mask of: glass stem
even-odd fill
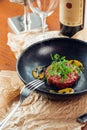
[[[45,14],[41,15],[42,25],[42,27],[43,39],[45,38],[45,32],[46,20],[46,16],[43,15]]]
[[[24,30],[25,32],[30,31],[30,15],[28,11],[28,9],[27,0],[24,0]]]

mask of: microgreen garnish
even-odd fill
[[[69,64],[69,60],[66,60],[66,57],[64,56],[61,57],[59,54],[55,54],[54,57],[51,53],[51,56],[52,62],[50,67],[48,71],[48,73],[52,76],[56,76],[57,75],[61,77],[62,79],[63,82],[71,72],[72,73],[74,70],[77,70],[78,74],[81,72],[81,69],[77,66],[74,64]]]

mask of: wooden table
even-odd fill
[[[11,51],[9,47],[6,45],[7,41],[7,35],[9,31],[12,31],[9,28],[7,23],[8,17],[12,17],[20,15],[23,15],[23,5],[12,3],[8,1],[10,0],[0,0],[0,70],[15,70],[16,68],[16,60],[14,55]],[[47,23],[49,27],[50,30],[55,30],[59,29],[59,24],[58,11],[58,7],[53,14],[47,18]]]

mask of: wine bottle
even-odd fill
[[[71,37],[72,36],[77,32],[84,28],[84,16],[85,10],[84,12],[85,8],[85,0],[60,0],[60,5],[59,9],[60,7],[59,11],[60,13],[59,17],[60,15],[59,21],[60,19],[60,32],[64,35]]]

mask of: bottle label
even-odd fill
[[[63,24],[67,26],[78,26],[83,24],[83,12],[84,4],[84,0],[60,0],[60,22]]]

